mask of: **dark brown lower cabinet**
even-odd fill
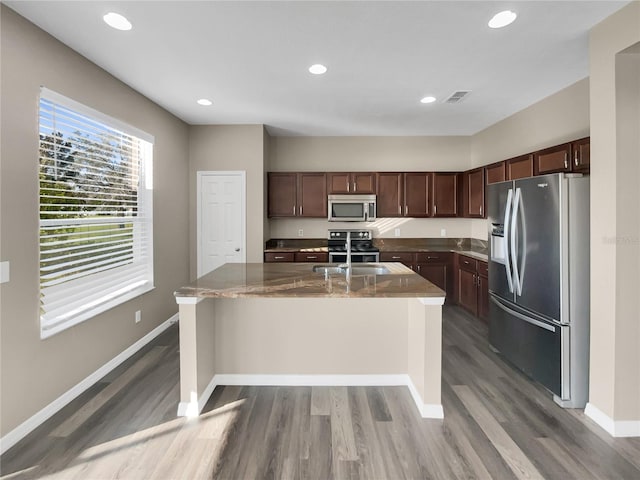
[[[317,262],[324,263],[328,262],[328,253],[322,252],[295,252],[295,262]]]
[[[380,262],[398,262],[403,264],[415,271],[415,254],[411,252],[380,252]]]
[[[426,253],[415,253],[415,271],[422,276],[446,292],[446,300],[452,301],[453,286],[452,253],[448,252],[430,252]]]
[[[324,263],[328,262],[328,253],[324,252],[264,252],[264,259],[265,263],[282,262],[313,262]]]
[[[409,252],[381,252],[380,257],[380,262],[398,262],[402,263],[416,272],[446,292],[446,300],[453,301],[454,279],[452,265],[453,254],[449,252],[421,252],[417,253]]]
[[[476,274],[461,268],[460,267],[458,277],[458,301],[459,305],[465,308],[475,315],[477,315],[477,297]]]
[[[488,304],[489,300],[488,291],[488,267],[486,262],[480,261],[465,255],[458,254],[457,267],[457,303],[468,311],[486,321],[488,317]]]
[[[295,262],[295,252],[265,252],[264,256],[266,263],[277,262]]]

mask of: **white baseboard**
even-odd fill
[[[197,417],[204,407],[218,384],[217,381],[217,377],[215,374],[199,399],[192,398],[190,402],[180,402],[178,406],[177,416],[193,417]]]
[[[424,418],[444,419],[444,413],[443,408],[441,404],[427,404],[423,403],[423,399],[417,391],[413,383],[407,374],[407,386],[420,413],[423,419]]]
[[[222,385],[278,386],[398,386],[407,385],[408,376],[404,374],[374,375],[264,375],[242,374],[219,374],[215,376],[217,384]]]
[[[88,389],[151,341],[158,336],[174,323],[178,322],[178,313],[177,313],[161,324],[90,375],[32,416],[4,436],[0,438],[0,455],[4,453],[31,432],[41,425],[52,416]]]
[[[194,398],[189,402],[180,402],[178,409],[178,416],[197,416],[202,410],[212,392],[217,385],[277,386],[407,386],[420,413],[423,418],[433,418],[440,419],[444,418],[443,408],[441,404],[424,404],[408,374],[368,375],[268,375],[236,374],[217,374],[212,379],[198,401]]]
[[[584,410],[585,415],[593,420],[597,424],[614,437],[640,437],[640,421],[616,421],[611,418],[592,404],[588,402]]]

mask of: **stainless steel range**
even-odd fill
[[[347,241],[350,240],[350,254],[352,263],[375,262],[379,262],[379,249],[373,245],[373,233],[371,230],[349,229],[328,230],[328,243],[329,261],[333,263],[347,263]]]

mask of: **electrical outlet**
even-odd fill
[[[441,229],[440,232],[441,237],[445,237],[446,235],[446,231],[445,229]]]
[[[400,228],[395,228],[394,233],[395,237],[400,237]]]
[[[141,311],[139,310],[135,312],[135,323],[139,323],[141,320]]]
[[[299,229],[298,231],[298,235],[299,237],[303,237],[304,235],[303,229]]]

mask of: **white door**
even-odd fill
[[[226,263],[246,262],[245,217],[245,172],[198,172],[198,217],[197,222],[198,252],[198,278]]]

